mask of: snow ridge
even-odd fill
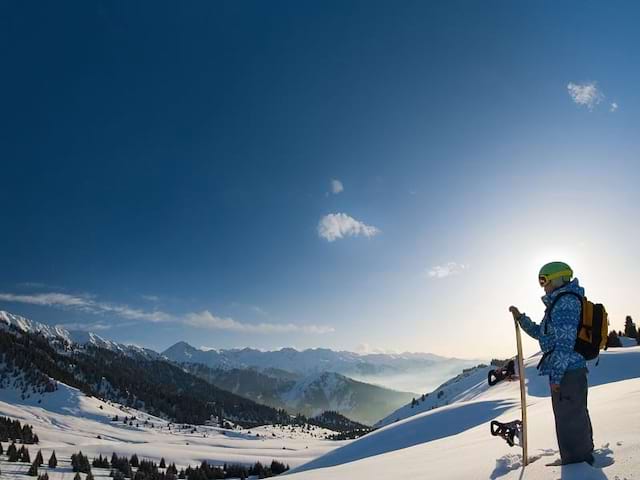
[[[6,311],[0,310],[0,329],[6,329],[14,328],[21,332],[33,334],[40,334],[50,342],[55,349],[62,350],[67,350],[75,348],[84,348],[88,346],[107,349],[114,352],[124,354],[130,356],[141,356],[148,359],[159,359],[164,357],[152,350],[133,345],[127,345],[121,344],[105,339],[98,335],[92,332],[78,331],[70,331],[60,326],[52,326],[31,320],[22,316],[13,314]]]

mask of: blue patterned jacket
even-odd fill
[[[527,334],[538,340],[543,353],[549,353],[540,366],[540,375],[549,375],[550,383],[559,385],[566,371],[586,367],[586,361],[582,355],[574,351],[577,331],[581,316],[581,302],[574,295],[566,295],[558,300],[551,312],[547,312],[539,325],[532,321],[526,314],[522,314],[519,320],[520,325]],[[569,291],[584,296],[584,291],[576,278],[564,286],[542,297],[543,303],[548,307],[560,293]],[[545,335],[545,324],[548,328]]]

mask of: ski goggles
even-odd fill
[[[567,269],[551,274],[539,274],[539,283],[541,287],[545,286],[553,280],[557,278],[566,277],[572,277],[573,273],[571,269]]]

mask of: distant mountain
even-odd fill
[[[182,366],[190,372],[223,389],[275,408],[283,408],[293,414],[298,413],[308,416],[314,416],[324,411],[334,411],[364,424],[370,425],[412,399],[416,394],[396,391],[357,381],[340,374],[332,372],[324,372],[307,375],[296,374],[276,369],[259,370],[255,368],[239,369],[213,369],[201,364],[193,363],[186,363]]]
[[[80,338],[85,344],[74,343],[74,336],[66,330],[48,326],[5,312],[0,313],[0,389],[13,389],[23,400],[56,392],[59,383],[74,387],[88,395],[110,400],[180,423],[203,424],[214,418],[228,420],[241,425],[288,424],[292,418],[286,413],[223,390],[189,373],[174,364],[159,357],[157,353],[118,345],[91,335]]]
[[[149,359],[160,359],[161,355],[152,350],[132,345],[121,344],[105,339],[94,333],[82,331],[70,331],[59,326],[52,326],[34,321],[21,316],[0,310],[0,330],[12,327],[19,331],[32,334],[38,334],[49,341],[52,346],[59,350],[66,351],[70,351],[82,347],[92,346],[131,356],[141,357]]]
[[[413,391],[422,391],[432,388],[463,369],[477,364],[480,360],[467,360],[443,357],[427,353],[377,354],[361,355],[353,352],[332,350],[321,348],[299,351],[292,348],[285,348],[275,351],[261,351],[249,348],[222,350],[208,350],[198,349],[185,342],[179,342],[161,353],[167,358],[178,363],[199,363],[215,369],[243,369],[254,368],[262,371],[266,369],[277,369],[306,376],[324,372],[335,372],[363,382],[379,384],[396,390]]]

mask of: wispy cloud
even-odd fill
[[[122,327],[132,325],[131,323],[124,324],[124,323],[111,324],[103,322],[82,323],[80,322],[73,322],[69,323],[65,323],[56,325],[68,330],[75,331],[81,331],[92,332],[105,331],[110,330],[115,327]]]
[[[160,298],[158,296],[154,295],[143,295],[145,294],[139,296],[144,300],[151,302],[156,302],[160,301]]]
[[[591,110],[604,99],[604,95],[598,88],[596,82],[590,82],[582,84],[578,84],[571,82],[567,85],[568,92],[574,102],[575,103],[581,106],[585,106]]]
[[[175,315],[159,310],[143,310],[126,305],[97,301],[94,296],[84,295],[73,295],[53,292],[49,293],[28,294],[0,293],[0,301],[22,303],[78,311],[91,314],[102,315],[112,315],[119,318],[137,322],[141,321],[154,323],[171,322],[202,328],[264,334],[294,332],[321,334],[333,332],[335,328],[328,326],[304,325],[270,323],[244,323],[232,318],[225,318],[214,315],[207,310],[199,313],[189,313],[182,315]],[[71,323],[62,325],[66,328],[76,330],[106,330],[113,327],[108,323],[100,321],[85,323]]]
[[[336,195],[344,191],[344,187],[342,182],[340,180],[336,179],[332,179],[331,182],[331,192]]]
[[[185,324],[195,327],[217,330],[223,330],[236,332],[265,334],[278,333],[294,333],[298,332],[312,334],[324,334],[334,332],[335,328],[328,326],[305,325],[266,323],[253,324],[240,322],[231,318],[225,318],[214,315],[208,309],[198,313],[193,313],[186,315]]]
[[[610,105],[610,107],[609,111],[611,112],[615,112],[619,107],[619,106],[616,102],[612,102]]]
[[[17,287],[27,289],[47,289],[64,290],[63,288],[56,286],[47,284],[40,282],[21,282],[16,284]]]
[[[377,227],[371,226],[359,221],[344,213],[335,213],[326,215],[322,217],[318,224],[317,229],[319,236],[330,242],[349,236],[360,236],[371,237],[381,233]]]
[[[56,307],[96,314],[113,314],[121,318],[154,322],[164,322],[173,319],[170,315],[161,311],[147,311],[135,308],[125,305],[96,301],[92,296],[84,295],[74,295],[54,292],[54,293],[17,294],[11,293],[0,293],[0,301],[23,303],[44,306]]]
[[[449,262],[443,265],[437,265],[430,268],[427,273],[428,277],[433,278],[440,279],[459,274],[465,270],[469,268],[468,265],[461,264],[454,262]]]

